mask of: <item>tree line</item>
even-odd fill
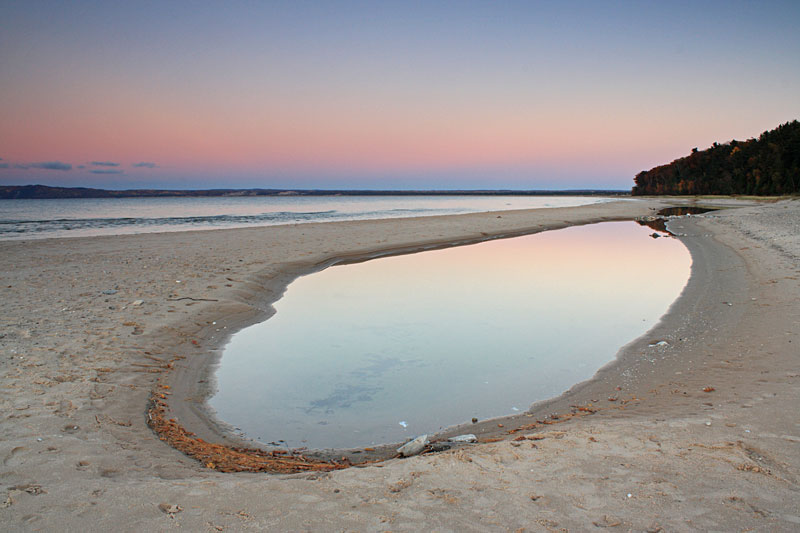
[[[664,165],[636,174],[632,195],[782,195],[800,193],[800,122],[793,120],[763,133],[758,138],[745,141],[734,140],[724,144],[715,143],[706,150],[693,149],[691,154]]]

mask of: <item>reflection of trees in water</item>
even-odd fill
[[[662,233],[669,234],[668,230],[666,228],[666,220],[661,218],[652,218],[654,219],[640,220],[635,221],[640,225],[648,227]]]
[[[670,236],[672,235],[666,227],[666,223],[669,217],[703,214],[717,209],[692,206],[682,206],[676,207],[665,208],[657,212],[655,216],[649,217],[645,219],[641,219],[636,221],[639,225],[645,226]]]
[[[677,207],[673,207],[665,208],[657,212],[657,215],[662,216],[680,216],[701,214],[717,210],[712,208],[707,208],[695,206],[681,206]]]

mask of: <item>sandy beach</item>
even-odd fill
[[[2,389],[0,522],[7,531],[156,531],[178,529],[194,531],[282,530],[297,531],[581,531],[606,528],[618,531],[797,531],[800,527],[800,263],[800,201],[708,200],[727,209],[669,222],[693,257],[692,274],[686,289],[655,328],[629,344],[592,379],[520,415],[452,429],[448,434],[475,433],[483,442],[434,453],[343,469],[346,463],[387,458],[391,449],[308,456],[308,462],[337,459],[336,470],[278,474],[219,471],[252,463],[219,450],[252,445],[237,439],[205,409],[204,399],[213,389],[213,368],[230,333],[271,316],[271,307],[292,279],[331,264],[612,220],[629,220],[654,214],[658,208],[689,203],[690,199],[661,198],[610,202],[580,207],[387,220],[305,224],[226,230],[0,242],[0,355]],[[189,442],[205,459],[193,459],[161,439]],[[155,407],[170,433],[157,435],[151,427]]]

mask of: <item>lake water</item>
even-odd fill
[[[275,306],[278,313],[268,320],[236,333],[226,347],[216,375],[219,391],[209,401],[219,418],[260,442],[312,448],[351,447],[401,441],[452,425],[525,411],[532,402],[556,396],[612,360],[619,348],[654,326],[688,281],[691,260],[687,249],[675,238],[651,238],[652,229],[629,222],[614,222],[565,229],[527,236],[332,267],[295,280]]]
[[[425,216],[519,209],[576,206],[608,201],[608,198],[551,196],[265,196],[259,197],[72,199],[34,200],[0,200],[0,240],[90,236],[241,227],[299,223]]]

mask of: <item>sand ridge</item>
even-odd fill
[[[798,414],[798,310],[798,202],[790,201],[741,208],[674,222],[695,259],[691,284],[657,328],[624,349],[619,360],[562,397],[534,408],[535,418],[594,400],[605,409],[552,426],[521,431],[499,442],[335,472],[291,475],[225,474],[207,468],[159,441],[146,425],[146,402],[166,364],[182,365],[185,385],[205,381],[205,388],[171,387],[160,392],[182,400],[170,403],[178,419],[209,440],[224,436],[202,407],[202,395],[213,386],[208,370],[230,331],[264,318],[290,278],[332,261],[584,223],[640,217],[673,200],[645,200],[560,209],[214,231],[0,243],[2,270],[2,377],[4,388],[0,454],[6,499],[1,510],[3,523],[15,530],[189,529],[194,530],[422,530],[548,530],[617,527],[627,530],[794,530],[798,525]],[[650,335],[669,341],[666,347],[648,348]]]

